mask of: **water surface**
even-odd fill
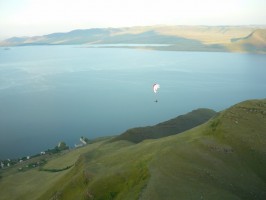
[[[80,48],[76,46],[27,46],[25,47],[14,47],[9,50],[0,49],[0,158],[14,157],[36,153],[55,146],[61,139],[71,146],[77,143],[80,136],[91,138],[102,136],[119,134],[131,127],[152,125],[202,107],[209,108],[219,111],[243,100],[258,98],[265,98],[266,90],[266,59],[265,55],[229,53],[155,51],[117,48]],[[162,86],[156,96],[152,90],[153,83],[158,83]],[[158,98],[158,103],[153,102]]]

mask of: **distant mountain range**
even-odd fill
[[[178,130],[178,126],[183,127],[187,124],[195,124],[188,119],[200,121],[200,125],[181,133],[168,136],[162,134],[156,139],[146,139],[138,143],[132,142],[128,138],[138,138],[142,130],[144,135],[148,134],[148,129],[140,129],[124,139],[119,136],[97,140],[83,147],[56,155],[43,155],[26,161],[0,171],[0,185],[1,191],[0,200],[11,199],[18,199],[22,200],[33,199],[43,200],[52,199],[62,199],[66,200],[79,199],[97,200],[108,199],[118,200],[122,199],[163,200],[175,199],[188,200],[209,199],[222,200],[227,199],[234,200],[247,199],[266,200],[266,192],[266,99],[250,100],[239,103],[217,114],[210,110],[198,110],[157,125],[149,129],[152,133],[155,128],[163,132],[174,127]],[[36,167],[28,167],[34,163],[43,163],[40,169]],[[204,113],[216,114],[204,124],[201,123],[211,116]],[[21,167],[24,171],[19,170]]]
[[[75,30],[64,33],[54,33],[42,36],[26,37],[13,37],[0,42],[0,46],[10,46],[33,45],[82,45],[103,44],[166,44],[166,46],[142,46],[137,48],[142,48],[160,50],[185,51],[232,51],[243,52],[266,53],[266,26],[147,26],[145,27],[111,28],[98,28],[79,30]]]

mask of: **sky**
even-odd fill
[[[252,25],[266,25],[266,0],[222,0],[218,1],[212,0],[0,0],[0,39],[16,36],[29,36],[42,35],[57,32],[65,32],[77,29],[81,29],[111,27],[124,27],[154,25]]]

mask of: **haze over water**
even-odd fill
[[[91,139],[96,137],[119,134],[127,129],[138,126],[146,126],[155,124],[202,107],[210,108],[219,111],[243,100],[258,98],[265,98],[266,88],[266,59],[265,55],[229,53],[185,52],[150,51],[134,49],[112,48],[85,48],[78,46],[30,46],[26,47],[15,47],[8,50],[0,49],[0,158],[16,157],[34,154],[52,147],[62,140],[72,147],[78,140],[80,136],[85,136]],[[153,83],[159,83],[161,87],[157,95],[152,92]],[[158,98],[158,103],[153,102]]]

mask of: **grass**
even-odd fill
[[[54,184],[57,179],[65,175],[66,171],[55,174],[52,173],[40,172],[36,169],[34,169],[21,173],[16,173],[3,178],[0,183],[1,190],[1,194],[0,199],[36,199],[36,197],[40,196],[43,192],[47,190]]]
[[[96,200],[107,199],[151,199],[156,200],[167,199],[228,199],[232,200],[253,199],[266,199],[266,156],[266,100],[253,100],[238,104],[222,112],[217,116],[206,123],[182,133],[158,139],[151,139],[135,144],[128,141],[120,141],[112,142],[108,139],[97,142],[50,160],[45,167],[57,169],[74,163],[73,167],[61,172],[52,173],[33,170],[4,177],[0,180],[0,187],[4,192],[0,199],[81,199],[92,199]],[[11,193],[14,187],[17,193]]]
[[[66,170],[71,168],[73,165],[69,166],[67,166],[63,168],[50,169],[44,168],[40,168],[40,171],[53,172],[58,172]]]
[[[23,172],[19,172],[18,170],[22,165],[24,163],[21,163],[9,169],[4,171],[2,175],[2,179],[0,179],[0,184],[1,192],[0,199],[3,200],[17,199],[21,200],[36,199],[51,188],[52,185],[56,184],[58,180],[59,180],[67,174],[70,169],[69,169],[55,173],[45,172],[46,171],[41,171],[37,168],[30,169]],[[65,167],[69,166],[75,163],[81,154],[82,154],[91,148],[98,145],[98,142],[89,146],[85,146],[87,147],[77,149],[63,154],[58,155],[54,155],[48,159],[47,157],[47,164],[43,167],[46,169],[61,169]]]
[[[157,124],[153,126],[143,127],[141,127],[130,129],[118,136],[113,138],[112,141],[125,140],[136,143],[138,143],[146,139],[156,139],[164,137],[171,135],[177,134],[190,129],[204,123],[210,119],[212,117],[218,113],[210,109],[202,108],[200,109],[194,110],[184,115],[181,115],[173,119]]]
[[[41,199],[45,199],[53,197],[54,194],[58,194],[58,191],[61,191],[61,199],[72,199],[74,198],[79,199],[85,198],[86,199],[125,199],[125,195],[131,194],[136,199],[146,183],[149,176],[149,172],[147,166],[150,156],[148,155],[144,155],[140,159],[139,155],[130,150],[128,151],[125,149],[132,149],[132,144],[128,142],[115,142],[113,143],[108,143],[104,144],[99,148],[92,149],[82,156],[81,156],[77,165],[70,171],[68,176],[66,176],[59,181],[56,187],[46,193]],[[84,188],[82,193],[79,188]],[[102,192],[104,188],[105,192]]]

